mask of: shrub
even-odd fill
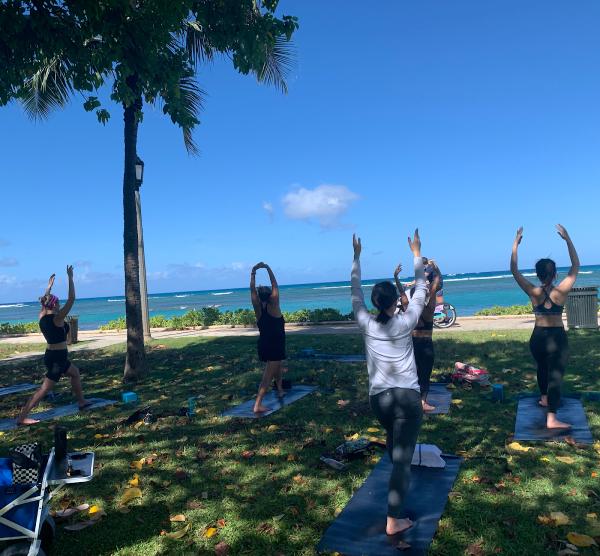
[[[126,321],[124,315],[114,320],[112,320],[103,325],[98,328],[101,330],[124,330],[126,327]]]
[[[495,306],[477,311],[474,316],[489,316],[512,315],[527,315],[532,313],[532,305],[514,305],[512,306]]]
[[[22,334],[39,332],[39,326],[37,322],[11,323],[6,322],[4,323],[0,323],[0,335],[17,334]]]
[[[155,315],[150,317],[150,326],[156,328],[167,328],[169,325],[169,319],[163,315]]]

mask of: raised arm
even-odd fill
[[[48,283],[44,296],[49,295],[54,284],[55,278],[55,274],[52,274],[49,279]]]
[[[429,290],[429,300],[427,305],[429,309],[434,309],[436,305],[436,292],[438,291],[441,279],[441,273],[436,263],[433,259],[429,259],[429,263],[432,267],[434,271],[434,277],[430,285]]]
[[[567,244],[569,254],[571,262],[571,266],[568,274],[560,283],[556,288],[563,294],[567,295],[574,285],[580,268],[580,262],[574,245],[566,229],[559,224],[556,227],[558,233],[562,239],[564,239]]]
[[[272,270],[268,264],[264,264],[264,268],[267,270],[271,284],[271,289],[272,291],[271,296],[271,300],[275,303],[279,303],[279,291],[277,281],[274,274]]]
[[[402,310],[405,311],[409,303],[409,301],[404,288],[398,277],[402,270],[402,266],[400,263],[395,270],[394,275],[395,284],[400,296],[401,306]]]
[[[412,329],[416,326],[419,318],[423,310],[427,293],[427,289],[421,252],[421,242],[418,229],[416,229],[412,240],[408,238],[409,247],[414,257],[415,281],[415,292],[405,312],[405,317],[408,321],[408,325]]]
[[[523,236],[523,227],[520,227],[517,231],[515,239],[513,243],[510,265],[510,269],[517,283],[528,296],[532,297],[535,286],[524,277],[520,272],[518,268],[518,248]]]
[[[54,320],[56,324],[60,326],[72,308],[75,301],[75,289],[73,275],[73,266],[69,265],[67,268],[67,273],[69,285],[68,294],[68,298],[66,302],[55,317]]]
[[[250,282],[250,286],[251,302],[257,318],[261,317],[259,313],[261,309],[260,302],[256,288],[255,279],[256,275],[256,271],[259,267],[259,263],[253,267],[251,271]]]
[[[369,313],[364,301],[364,296],[361,285],[361,277],[360,256],[362,248],[360,237],[358,239],[354,233],[353,236],[353,245],[354,255],[351,273],[351,300],[355,319],[361,328],[365,327],[370,319]]]

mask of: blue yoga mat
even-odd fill
[[[428,403],[436,408],[434,411],[426,412],[425,415],[447,414],[449,412],[452,395],[451,391],[447,389],[446,384],[436,384],[431,384],[427,398]]]
[[[0,388],[0,397],[8,395],[22,392],[34,389],[38,387],[39,385],[28,383],[21,383],[23,384],[18,384],[6,387]]]
[[[316,390],[315,386],[294,385],[291,389],[287,390],[285,395],[282,399],[277,396],[277,392],[271,391],[266,394],[263,400],[263,405],[270,408],[272,410],[258,414],[254,413],[253,410],[255,399],[250,400],[240,405],[224,411],[221,415],[226,416],[244,418],[258,418],[267,416],[309,394]]]
[[[538,405],[539,395],[522,394],[519,399],[516,418],[514,439],[529,441],[558,441],[563,440],[567,437],[571,437],[577,442],[585,444],[593,444],[593,438],[588,423],[587,418],[580,399],[575,396],[562,396],[561,405],[557,412],[557,418],[572,425],[570,429],[563,430],[559,429],[547,429],[545,425],[547,411]]]
[[[74,415],[78,413],[85,413],[95,409],[111,405],[117,402],[114,400],[109,400],[98,398],[87,398],[93,404],[80,411],[77,402],[66,406],[57,407],[41,412],[29,415],[32,418],[41,421],[51,420],[52,419]],[[0,431],[12,430],[17,428],[17,424],[15,419],[4,419],[0,421]]]
[[[325,533],[317,547],[317,551],[322,552],[328,551],[341,553],[345,556],[372,556],[425,555],[437,529],[437,525],[444,511],[447,499],[458,473],[463,458],[450,455],[442,455],[447,465],[443,469],[412,466],[410,486],[405,501],[403,515],[414,521],[414,526],[401,534],[390,537],[385,532],[387,509],[388,484],[392,466],[387,454],[382,457],[365,482],[355,493],[345,508]],[[401,552],[397,549],[399,539],[409,544],[411,548]]]

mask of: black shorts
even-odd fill
[[[267,338],[259,337],[258,344],[258,355],[261,362],[276,361],[281,361],[286,359],[285,340],[285,335],[278,335],[273,337]]]
[[[68,358],[68,349],[60,350],[49,350],[47,349],[44,355],[44,363],[47,369],[46,377],[50,380],[57,382],[63,374],[65,374],[71,365],[71,363]]]

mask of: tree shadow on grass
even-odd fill
[[[384,436],[367,430],[380,427],[369,410],[366,365],[319,361],[290,361],[288,377],[295,383],[317,384],[320,390],[265,418],[254,420],[222,419],[221,410],[253,398],[263,369],[255,356],[255,338],[199,338],[151,343],[148,356],[151,372],[147,380],[133,387],[120,384],[123,360],[122,348],[74,354],[74,360],[83,370],[86,391],[119,400],[123,390],[133,389],[155,414],[171,414],[150,425],[116,426],[136,408],[122,405],[60,421],[69,428],[72,449],[93,449],[100,466],[92,483],[70,488],[65,493],[76,501],[100,504],[109,514],[99,523],[78,533],[59,534],[54,554],[81,554],[85,547],[94,546],[94,554],[213,554],[216,543],[226,541],[232,554],[311,554],[324,531],[367,476],[376,461],[369,458],[352,462],[347,473],[338,473],[319,464],[319,455],[333,451],[349,435]],[[486,554],[500,547],[503,554],[522,554],[523,546],[532,547],[528,554],[547,554],[558,532],[538,525],[537,514],[564,510],[585,533],[585,511],[598,511],[596,499],[587,495],[597,488],[591,474],[597,461],[593,448],[577,449],[564,444],[540,444],[528,453],[511,453],[506,447],[514,426],[517,393],[535,389],[535,370],[527,347],[528,332],[445,335],[436,341],[436,375],[449,371],[458,359],[489,368],[494,382],[503,382],[508,400],[502,404],[492,403],[488,390],[453,391],[453,398],[463,400],[446,415],[426,417],[419,441],[437,444],[446,452],[462,455],[465,459],[430,554],[461,554],[469,545],[482,540]],[[565,386],[571,390],[599,390],[600,344],[597,335],[570,334],[571,358]],[[289,336],[289,355],[309,346],[330,353],[360,353],[364,347],[359,335],[329,336]],[[30,430],[10,432],[3,439],[7,445],[34,438],[50,446],[54,421]],[[132,502],[130,514],[119,513],[119,499],[136,471],[140,477],[143,499]],[[160,537],[160,531],[180,529],[184,524],[170,524],[167,516],[184,512],[192,528],[181,541]],[[174,415],[191,395],[204,397],[197,399],[197,416],[191,421]],[[584,402],[593,433],[598,434],[600,404]],[[14,379],[32,380],[39,368],[20,366]],[[132,461],[150,457],[139,472],[129,467]],[[556,455],[571,455],[576,463],[569,465],[556,461]],[[202,536],[211,524],[219,530],[213,538]],[[0,413],[11,411],[0,399]],[[69,401],[68,387],[60,386]]]

